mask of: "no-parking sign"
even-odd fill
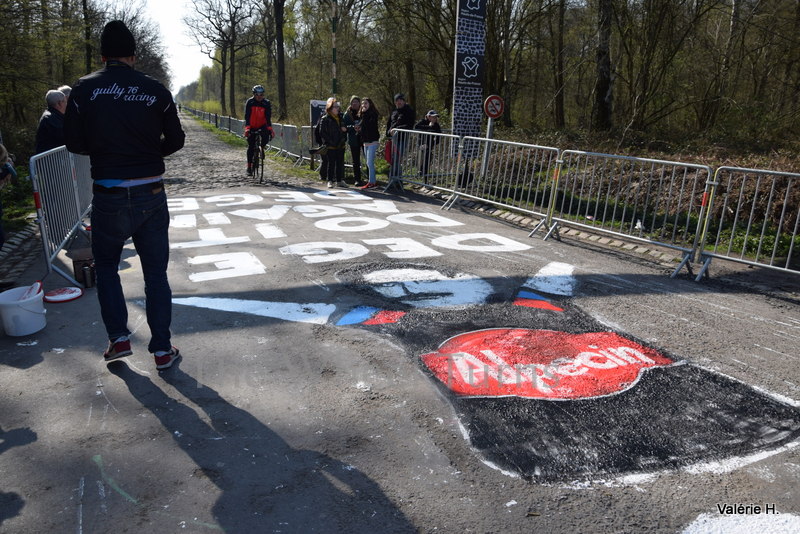
[[[495,95],[491,95],[484,101],[484,111],[487,116],[492,119],[496,119],[503,115],[504,109],[504,101],[501,96]]]

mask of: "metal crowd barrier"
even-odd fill
[[[720,167],[715,172],[712,190],[708,204],[708,216],[705,220],[699,251],[703,265],[697,277],[698,282],[706,273],[712,259],[717,258],[783,271],[797,272],[800,268],[797,250],[800,246],[800,174],[754,169],[731,167]]]
[[[309,150],[314,145],[312,137],[312,126],[301,126],[298,137],[299,147],[299,152],[300,156],[295,163],[296,166],[302,165],[304,161],[308,160],[310,163],[311,159],[309,152]]]
[[[302,147],[299,134],[298,127],[293,125],[284,125],[283,139],[284,147],[284,155],[287,157],[295,158],[295,162],[302,159]]]
[[[674,278],[685,266],[691,272],[693,262],[703,262],[697,281],[707,274],[710,263],[715,258],[797,273],[800,269],[797,250],[800,246],[800,193],[798,189],[799,174],[721,166],[714,174],[709,166],[662,160],[568,150],[489,139],[399,129],[394,136],[388,188],[409,183],[426,186],[452,194],[442,207],[449,208],[460,198],[469,198],[540,217],[540,221],[530,235],[544,227],[547,231],[543,239],[559,235],[559,226],[564,225],[618,237],[625,240],[656,245],[681,251],[684,257],[673,273]],[[299,137],[295,126],[274,125],[277,140],[273,147],[280,153],[297,157],[296,165],[311,159],[306,152],[313,144],[311,126],[301,126]],[[297,144],[283,136],[278,139],[278,132],[294,128]],[[202,118],[204,112],[191,111]]]
[[[386,189],[387,190],[396,185],[402,188],[402,182],[420,185],[452,193],[457,185],[456,177],[462,167],[460,156],[460,138],[452,135],[410,130],[396,130],[392,138],[392,144],[391,157],[399,160],[389,167],[396,172]]]
[[[283,154],[284,147],[283,144],[283,133],[284,127],[282,124],[274,123],[272,125],[274,134],[273,138],[267,146],[271,149],[275,150],[277,155]]]
[[[68,273],[55,266],[53,262],[60,251],[77,232],[84,229],[83,222],[91,210],[92,186],[89,157],[70,153],[62,146],[34,156],[30,159],[30,177],[32,181],[34,198],[48,273],[55,271],[76,286],[81,285]]]
[[[705,211],[705,205],[711,174],[711,167],[678,162],[567,150],[562,153],[558,169],[554,177],[554,188],[547,220],[549,229],[547,237],[557,230],[560,223],[631,240],[679,250],[684,254],[683,260],[673,273],[673,278],[685,265],[691,269],[689,262],[694,261]]]
[[[483,138],[465,137],[462,145],[461,158],[464,164],[456,182],[456,196],[471,198],[488,202],[492,204],[540,217],[546,217],[551,195],[551,179],[556,169],[559,159],[559,148],[531,145]],[[471,147],[465,151],[464,146]]]

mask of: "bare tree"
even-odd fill
[[[284,16],[285,0],[273,0],[275,28],[276,46],[276,55],[277,77],[278,95],[279,113],[278,120],[284,120],[287,115],[286,88],[285,54],[284,47]]]
[[[250,45],[250,42],[242,39],[246,34],[246,27],[253,14],[253,4],[244,0],[192,0],[195,14],[184,18],[184,23],[189,27],[191,35],[207,56],[221,65],[223,74],[220,84],[220,102],[223,114],[227,114],[226,97],[226,80],[225,75],[227,72],[230,86],[228,92],[231,116],[237,117],[235,81],[236,71],[236,56],[237,52]]]
[[[596,55],[596,78],[594,88],[594,103],[592,117],[592,127],[596,130],[609,130],[612,125],[612,103],[613,99],[611,65],[610,43],[612,27],[613,0],[597,0],[597,29],[598,41]]]
[[[158,26],[144,14],[144,4],[120,4],[108,14],[113,19],[123,20],[136,40],[136,57],[137,69],[157,79],[167,87],[171,86],[170,72],[165,60],[165,53]]]

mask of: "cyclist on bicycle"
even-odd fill
[[[263,86],[259,85],[255,85],[252,89],[253,97],[247,100],[245,108],[244,125],[244,135],[248,139],[247,160],[247,174],[252,175],[252,165],[255,148],[255,136],[249,135],[257,131],[261,131],[261,145],[262,149],[274,136],[271,121],[271,104],[269,100],[265,98],[265,91]]]

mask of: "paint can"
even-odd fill
[[[0,292],[0,314],[5,332],[10,336],[26,336],[42,330],[46,325],[46,311],[43,305],[44,292],[40,291],[31,296],[24,298],[29,287],[19,287]]]
[[[82,268],[83,277],[82,282],[85,288],[89,288],[94,287],[95,277],[95,273],[93,264],[91,265],[84,265]]]

